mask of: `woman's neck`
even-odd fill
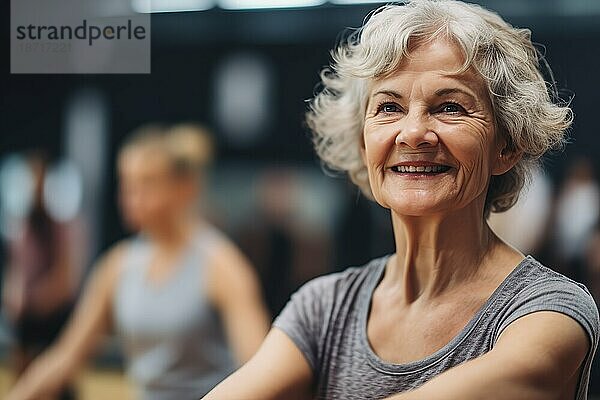
[[[488,226],[479,207],[468,207],[442,216],[418,217],[403,216],[392,212],[392,220],[395,234],[396,256],[391,259],[386,271],[386,281],[400,289],[406,302],[411,303],[424,296],[432,298],[456,287],[457,283],[463,283],[475,277],[478,272],[494,249],[502,244]]]
[[[157,223],[153,226],[143,231],[154,244],[159,251],[164,252],[178,251],[188,242],[189,236],[193,230],[195,225],[195,219],[191,218],[188,219],[183,218],[175,220]]]

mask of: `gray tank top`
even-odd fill
[[[116,329],[123,341],[127,362],[127,371],[139,392],[139,398],[160,400],[175,399],[181,400],[201,398],[234,369],[234,362],[226,344],[218,316],[204,294],[202,285],[206,264],[206,257],[215,242],[221,239],[217,231],[205,228],[197,232],[181,255],[173,273],[163,282],[157,284],[147,281],[147,271],[153,249],[151,243],[141,235],[131,240],[126,253],[123,267],[113,302]]]
[[[404,364],[391,364],[380,359],[371,348],[366,335],[367,318],[373,292],[383,275],[387,257],[374,260],[362,268],[351,268],[343,272],[314,279],[297,291],[274,322],[274,326],[284,331],[305,356],[314,373],[318,399],[382,399],[420,386],[433,377],[461,363],[479,356],[491,350],[502,331],[511,323],[522,316],[538,311],[553,311],[565,314],[579,323],[589,336],[591,347],[586,357],[578,384],[576,400],[586,400],[592,359],[598,344],[600,322],[595,302],[585,287],[542,265],[529,255],[509,275],[465,327],[447,345],[424,359]]]

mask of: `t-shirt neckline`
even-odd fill
[[[365,295],[361,296],[362,301],[359,305],[359,322],[360,347],[367,359],[370,365],[379,372],[394,375],[411,374],[423,370],[428,369],[448,356],[466,339],[476,326],[487,310],[494,302],[507,284],[522,270],[525,265],[534,260],[532,256],[528,255],[516,265],[513,269],[495,290],[482,306],[460,332],[441,348],[433,353],[421,359],[405,363],[399,364],[386,362],[376,354],[368,340],[367,329],[368,316],[374,291],[382,279],[387,262],[391,256],[390,254],[379,259],[374,271],[370,275],[371,279],[368,280],[363,288]]]

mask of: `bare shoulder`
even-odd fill
[[[109,289],[112,291],[116,284],[123,268],[123,262],[125,255],[129,248],[131,240],[125,239],[114,244],[105,251],[99,258],[93,267],[92,278],[96,283]]]
[[[212,227],[207,227],[207,233],[210,237],[205,256],[206,264],[206,272],[205,276],[207,281],[204,284],[208,290],[209,295],[214,298],[218,298],[222,294],[234,292],[242,292],[258,290],[258,284],[255,270],[247,258],[233,241],[217,229]]]
[[[252,270],[250,262],[235,243],[223,233],[216,228],[212,227],[206,227],[208,236],[210,236],[209,243],[207,247],[206,261],[211,274],[212,275],[228,274],[233,272],[242,273],[246,270]]]
[[[209,237],[210,249],[209,256],[209,260],[212,261],[218,262],[218,260],[224,257],[229,258],[244,257],[241,251],[231,238],[230,238],[222,231],[215,227],[208,225],[204,227],[206,236]]]

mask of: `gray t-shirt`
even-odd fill
[[[309,282],[297,291],[274,322],[274,326],[284,331],[304,354],[314,373],[316,381],[316,398],[321,399],[342,399],[347,400],[380,399],[418,387],[437,375],[457,365],[490,351],[503,330],[516,319],[536,311],[555,311],[566,315],[577,321],[589,335],[591,346],[585,360],[577,391],[576,400],[587,399],[587,391],[592,360],[598,344],[600,322],[596,305],[588,290],[582,285],[542,265],[529,255],[509,275],[468,323],[447,345],[424,359],[404,364],[391,364],[380,359],[370,347],[366,333],[367,318],[373,292],[383,276],[387,257],[373,260],[364,267],[350,268],[343,272],[319,277]]]

